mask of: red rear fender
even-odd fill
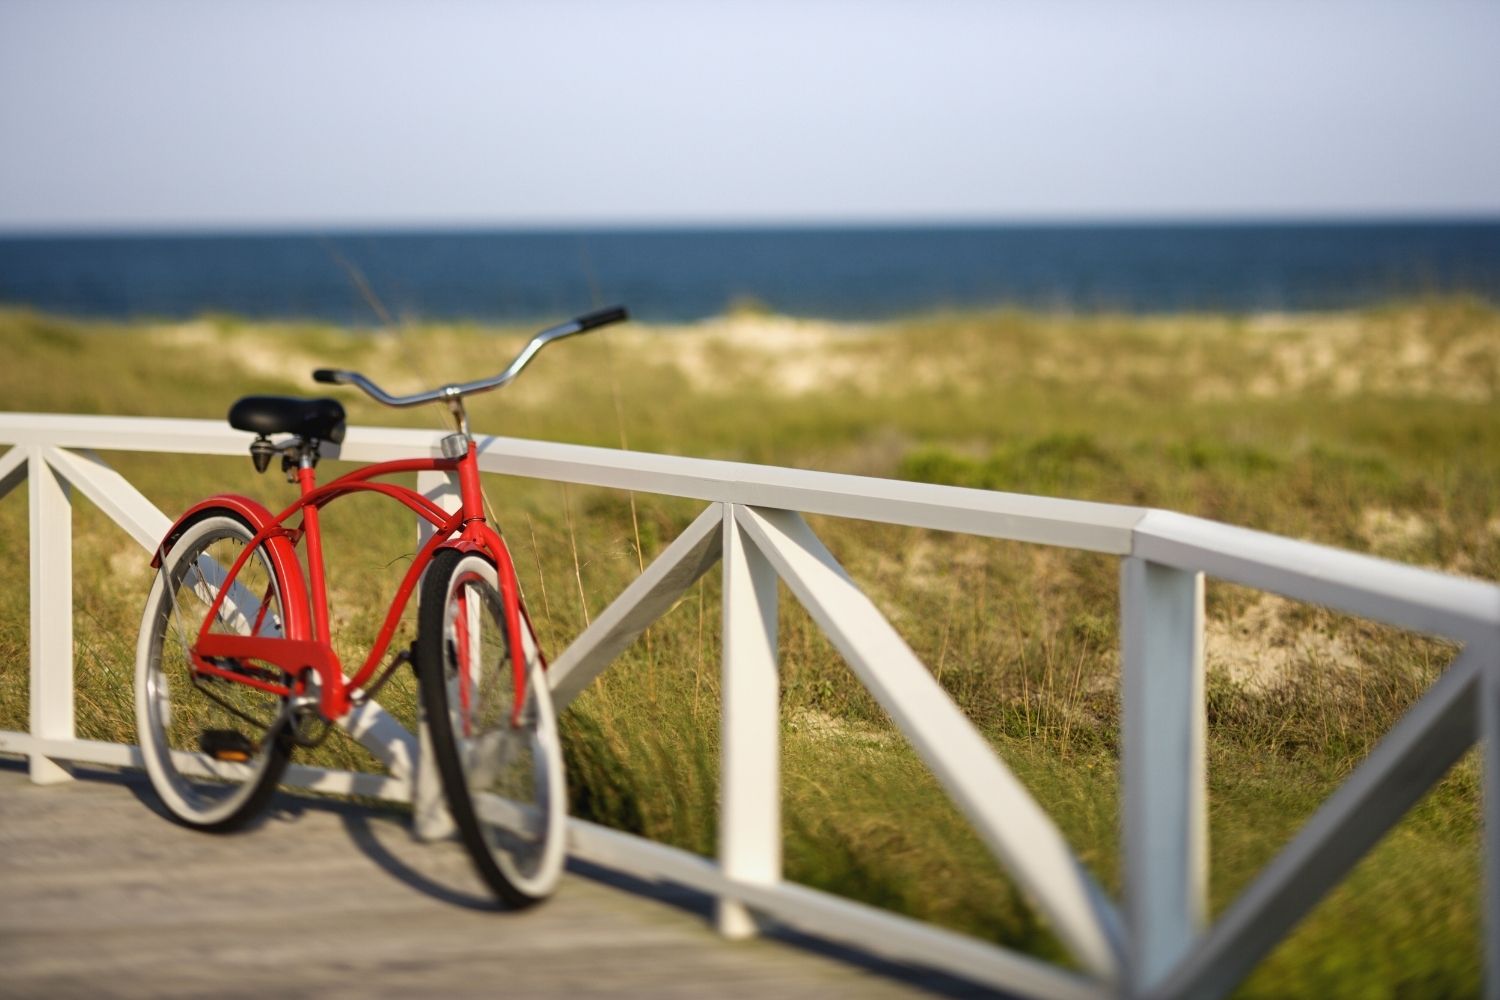
[[[312,639],[311,618],[303,572],[294,547],[285,535],[278,531],[274,515],[257,501],[240,495],[222,494],[200,501],[177,519],[161,542],[151,561],[152,568],[159,568],[162,558],[193,523],[216,512],[227,512],[239,516],[259,535],[269,531],[264,540],[265,549],[280,582],[283,602],[284,633],[288,639]]]

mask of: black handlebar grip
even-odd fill
[[[578,318],[574,321],[579,325],[581,332],[628,319],[628,311],[622,306],[614,306],[592,312]]]
[[[313,380],[320,383],[335,384],[341,384],[340,371],[329,369],[316,369],[312,374]]]

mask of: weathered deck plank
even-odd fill
[[[604,873],[569,873],[554,900],[524,913],[496,912],[458,844],[418,845],[396,813],[283,795],[267,820],[248,833],[218,837],[185,830],[159,815],[143,777],[103,773],[61,786],[33,786],[19,766],[0,762],[0,994],[7,997],[406,996],[901,997],[970,992],[961,984],[766,940],[730,944],[715,936],[690,896],[628,892]]]

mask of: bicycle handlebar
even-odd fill
[[[579,325],[581,333],[603,326],[628,319],[628,312],[624,306],[611,306],[589,313],[577,318],[573,322]]]
[[[628,312],[623,306],[614,306],[589,313],[563,324],[546,329],[534,335],[507,367],[495,376],[466,383],[445,385],[441,388],[405,396],[392,396],[362,374],[348,370],[318,369],[313,372],[313,380],[320,383],[354,385],[380,403],[395,407],[405,407],[456,398],[501,387],[513,380],[542,348],[553,341],[628,319]]]

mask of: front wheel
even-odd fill
[[[564,775],[556,720],[540,658],[529,635],[510,636],[496,569],[487,557],[445,549],[436,555],[422,579],[415,661],[433,750],[453,818],[481,876],[499,897],[515,907],[529,906],[551,894],[559,880],[563,864],[566,814]],[[513,642],[521,642],[526,668],[522,700],[517,708]]]

